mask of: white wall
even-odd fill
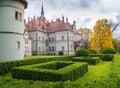
[[[17,1],[13,0],[1,0],[0,3],[1,4],[0,9],[0,42],[1,40],[0,45],[0,60],[12,60],[23,59],[24,55],[24,42],[23,38],[24,26],[24,5],[21,3]],[[22,13],[22,21],[19,21],[15,19],[15,12],[17,11],[21,13]],[[18,49],[16,48],[17,44],[16,45],[17,41],[21,42],[20,43],[20,49]]]

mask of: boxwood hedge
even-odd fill
[[[59,56],[57,57],[53,57],[41,58],[37,57],[39,58],[32,58],[23,60],[19,60],[9,61],[0,62],[0,75],[4,74],[10,71],[11,71],[12,67],[15,67],[20,66],[33,64],[45,62],[52,61],[57,61],[61,60],[65,61],[63,60],[68,61],[70,60],[70,57],[68,56]]]
[[[101,58],[102,61],[113,61],[114,57],[114,55],[112,54],[104,54],[106,55],[102,55]]]
[[[99,63],[100,62],[100,58],[98,57],[85,57],[87,58],[81,57],[74,57],[73,56],[72,61],[81,62],[88,62],[88,64],[93,65],[95,65]]]
[[[52,62],[48,62],[44,63],[31,65],[16,67],[13,68],[12,73],[12,77],[15,78],[20,79],[35,80],[50,81],[61,81],[72,80],[72,81],[78,78],[84,74],[88,71],[88,65],[87,63],[73,62],[68,62],[70,61],[65,62],[59,61],[60,62],[53,61]],[[52,67],[53,69],[55,65],[52,65],[51,69],[46,69],[51,67],[50,66],[51,64],[55,64],[58,63],[63,63],[60,65],[70,64],[66,66],[59,69],[53,70]],[[41,66],[46,66],[46,68],[45,68]]]

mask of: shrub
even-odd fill
[[[42,68],[39,67],[44,66],[47,68],[50,68],[50,64],[55,64],[58,62],[53,61],[51,62],[50,62],[39,64],[30,65],[18,67],[14,67],[12,71],[12,77],[14,78],[21,79],[36,80],[51,81],[61,81],[72,80],[72,81],[78,78],[84,74],[88,71],[88,65],[87,63],[71,62],[59,62],[59,63],[63,63],[60,65],[64,66],[63,65],[66,67],[61,68],[63,69],[56,70],[52,70],[53,67],[54,69],[55,65],[52,65],[51,69],[45,69],[44,67]],[[68,64],[70,64],[66,66],[65,65],[65,63]]]
[[[76,58],[77,57],[82,56],[88,56],[89,54],[88,50],[83,48],[80,49],[78,49],[75,53]]]
[[[59,51],[59,55],[64,55],[64,52],[63,51]]]
[[[75,57],[71,59],[73,60],[71,61],[80,62],[88,62],[88,64],[93,65],[95,65],[99,63],[100,62],[100,58],[98,57],[86,57],[88,58],[80,57]]]
[[[103,54],[89,54],[89,57],[100,57],[100,59]]]
[[[97,51],[93,49],[89,49],[89,53],[92,54],[97,54],[98,52]]]
[[[116,54],[116,50],[112,48],[105,48],[100,52],[103,54]]]
[[[41,58],[37,57],[38,58],[32,58],[23,60],[19,60],[9,61],[0,62],[0,75],[4,74],[10,71],[11,71],[12,67],[15,67],[20,66],[33,64],[45,62],[52,61],[59,61],[60,59],[60,61],[64,60],[62,61],[66,60],[64,61],[68,60],[66,61],[71,60],[70,58],[72,57],[66,56],[57,56],[59,57],[55,56],[57,57],[50,57],[44,58],[46,57]]]
[[[114,59],[114,55],[106,54],[104,55],[102,55],[101,58],[102,61],[112,61]]]

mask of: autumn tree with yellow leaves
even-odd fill
[[[95,26],[94,27],[94,31],[90,39],[90,45],[91,49],[96,49],[94,50],[100,51],[104,48],[114,48],[112,42],[112,32],[110,28],[110,24],[109,26],[107,19],[101,19],[103,20],[99,20],[97,21]]]

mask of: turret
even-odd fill
[[[23,35],[25,26],[24,28],[24,9],[27,8],[27,1],[25,0],[0,0],[0,13],[1,11],[0,16],[0,41],[3,41],[1,42],[0,43],[0,60],[14,60],[23,59],[24,55],[24,40]]]

